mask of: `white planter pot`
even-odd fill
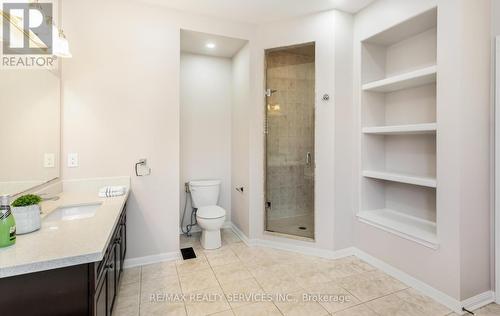
[[[16,234],[20,235],[21,234],[26,234],[40,229],[41,225],[41,220],[40,209],[39,205],[30,205],[32,206],[18,207],[12,207],[12,213],[14,217],[16,224]]]

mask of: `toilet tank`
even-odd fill
[[[193,208],[199,208],[205,206],[210,206],[218,204],[220,190],[221,180],[199,180],[195,181],[189,181],[189,187],[191,194],[191,198]]]

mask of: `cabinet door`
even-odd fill
[[[104,274],[104,275],[99,282],[96,289],[94,300],[94,316],[107,316],[107,310],[108,312],[107,305],[107,274]]]
[[[118,285],[121,276],[123,264],[121,253],[122,253],[122,244],[121,239],[122,231],[122,227],[123,226],[119,225],[116,232],[114,236],[114,241],[116,249],[115,250],[116,255],[115,256],[117,280],[116,282]]]
[[[127,239],[126,232],[127,228],[126,223],[127,216],[126,215],[126,209],[124,209],[124,213],[122,221],[121,240],[121,260],[123,265],[123,261],[124,263],[126,253],[127,245]]]
[[[126,226],[126,213],[124,213],[121,225],[121,229],[120,248],[120,254],[121,268],[123,271],[123,266],[125,259],[127,245]],[[126,212],[126,210],[123,211]]]
[[[116,253],[115,255],[116,249],[114,242],[109,252],[106,269],[107,279],[107,308],[108,314],[106,315],[111,315],[115,299],[116,293],[117,282]]]

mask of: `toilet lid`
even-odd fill
[[[207,206],[199,208],[196,213],[197,217],[208,219],[213,219],[223,217],[226,215],[226,211],[222,208],[221,207],[214,205],[216,206]]]

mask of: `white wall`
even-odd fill
[[[461,128],[458,137],[461,143],[461,187],[460,197],[461,269],[461,298],[465,299],[491,289],[490,268],[490,227],[491,211],[490,188],[490,177],[493,172],[490,167],[491,149],[490,144],[491,104],[490,100],[491,78],[491,22],[490,18],[491,6],[491,0],[471,1],[462,0],[459,6],[462,19],[461,43],[459,47],[461,53],[462,77],[466,79],[461,84],[461,108],[460,112],[461,126],[466,128]]]
[[[219,205],[227,211],[226,220],[231,220],[231,133],[232,63],[231,59],[192,54],[182,53],[180,60],[180,119],[181,131],[180,148],[181,196],[180,206],[181,216],[184,209],[185,194],[183,189],[185,183],[191,180],[210,179],[218,179],[222,180]],[[188,198],[188,206],[183,227],[190,222],[191,208],[191,203]]]
[[[231,221],[247,236],[249,236],[249,221],[250,219],[248,198],[249,194],[249,171],[248,167],[249,163],[249,120],[248,115],[251,102],[250,99],[250,45],[246,44],[232,59],[232,108],[231,133],[232,137],[231,160],[231,180],[232,184],[231,197]],[[242,193],[235,190],[238,187],[244,187],[244,192]]]
[[[335,213],[333,230],[334,236],[334,249],[339,250],[353,246],[353,224],[354,214],[352,210],[352,203],[356,196],[353,189],[355,171],[354,173],[355,164],[351,154],[355,151],[357,135],[354,130],[355,114],[353,103],[353,35],[354,19],[352,15],[341,12],[335,12],[335,92],[333,96],[335,105],[335,160],[335,173],[334,177],[335,181],[334,193],[335,199]]]
[[[497,77],[496,70],[497,61],[496,52],[496,37],[500,35],[500,1],[491,1],[491,27],[492,31],[491,38],[491,84],[491,113],[490,120],[492,128],[491,129],[491,137],[490,148],[496,148],[497,153],[499,151],[498,147],[495,145],[499,140],[495,138],[495,128],[498,129],[495,125],[495,116],[499,118],[499,114],[496,111],[495,107],[496,101],[496,88],[497,84],[496,77]],[[500,291],[500,277],[495,270],[495,266],[500,270],[500,263],[496,262],[496,258],[500,258],[500,256],[496,250],[500,249],[500,245],[495,242],[495,222],[500,222],[499,219],[495,220],[495,200],[498,195],[494,192],[500,192],[500,188],[495,186],[495,182],[500,179],[495,179],[495,174],[499,174],[500,174],[499,169],[495,168],[496,161],[500,161],[495,152],[492,152],[490,166],[491,170],[495,170],[494,174],[492,171],[490,184],[491,186],[491,202],[492,208],[491,221],[491,249],[490,251],[492,255],[491,260],[491,280],[492,286],[498,294]],[[496,303],[500,304],[500,295],[497,295]]]
[[[128,204],[128,258],[169,255],[179,250],[180,120],[179,92],[180,88],[180,28],[239,38],[253,40],[255,26],[187,14],[140,2],[111,0],[105,1],[65,1],[63,8],[65,34],[71,42],[72,58],[63,61],[63,138],[62,142],[63,160],[69,152],[77,152],[80,156],[80,168],[62,168],[63,179],[116,176],[132,176],[132,192]],[[135,177],[133,169],[135,161],[147,157],[153,172],[150,177]]]

